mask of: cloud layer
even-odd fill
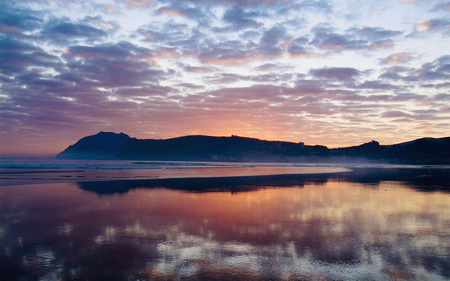
[[[110,4],[103,1],[46,1],[28,0],[0,4],[0,154],[41,153],[56,153],[79,138],[100,131],[122,131],[139,138],[165,138],[191,134],[226,135],[235,134],[266,139],[297,141],[334,147],[357,144],[375,139],[385,144],[426,136],[450,136],[449,80],[450,76],[449,31],[450,15],[449,4],[441,1],[411,2],[395,1],[388,5],[370,1],[354,7],[329,1],[292,0],[288,1],[215,1],[211,0],[169,1],[117,0]]]

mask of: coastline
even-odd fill
[[[268,267],[266,261],[273,260],[280,269],[278,276],[285,276],[285,272],[296,274],[305,270],[335,279],[352,279],[358,271],[357,279],[385,279],[389,268],[405,268],[404,260],[429,261],[432,257],[435,268],[408,267],[404,270],[416,279],[430,276],[437,280],[447,277],[445,252],[450,190],[450,172],[442,167],[364,167],[360,166],[346,172],[280,175],[141,179],[60,182],[0,187],[2,214],[3,247],[11,250],[2,262],[10,276],[33,276],[32,272],[40,272],[49,279],[61,273],[61,268],[74,273],[69,279],[97,279],[99,272],[103,275],[113,273],[126,279],[148,279],[148,261],[155,276],[171,280],[175,269],[193,269],[187,276],[191,279],[213,280],[214,275],[258,266],[247,275],[247,280],[260,280],[259,276],[275,276],[259,269]],[[393,255],[401,257],[401,261],[390,259]],[[23,263],[29,257],[35,263]],[[91,264],[101,264],[101,271]],[[373,259],[367,259],[366,253],[372,255]],[[200,260],[203,267],[195,267]],[[201,168],[197,170],[205,172],[209,169]]]
[[[162,165],[155,167],[113,167],[89,166],[56,167],[52,166],[44,167],[2,167],[0,170],[0,186],[49,183],[70,182],[91,182],[114,181],[121,181],[171,179],[190,179],[213,178],[246,177],[256,177],[290,175],[334,173],[347,172],[351,169],[340,167],[295,166],[283,164],[265,164],[258,166],[252,164],[226,165],[192,165],[189,162],[190,166],[180,165],[182,166],[168,167]]]
[[[213,181],[224,181],[228,178],[268,178],[272,177],[279,178],[324,174],[328,175],[335,174],[349,174],[356,175],[370,170],[370,174],[388,174],[394,171],[404,170],[402,179],[415,178],[414,171],[418,169],[437,170],[449,170],[450,166],[414,165],[394,165],[390,164],[350,163],[323,164],[313,163],[257,163],[223,162],[194,162],[172,161],[139,161],[75,160],[41,159],[29,160],[31,159],[17,159],[13,161],[0,161],[0,186],[6,186],[70,182],[77,183],[90,182],[94,183],[105,182],[129,181],[134,182],[143,182],[167,180],[175,180],[202,181],[202,179],[213,179]]]

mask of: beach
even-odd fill
[[[45,167],[34,162],[27,169],[43,169],[44,173],[18,173],[14,176],[25,175],[27,184],[22,184],[16,178],[14,183],[0,186],[0,269],[5,280],[31,279],[38,280],[274,280],[391,280],[400,278],[404,280],[444,280],[449,278],[450,193],[448,169],[433,167],[368,167],[348,168],[333,166],[319,167],[308,165],[276,164],[220,163],[213,167],[210,163],[169,164],[153,163],[153,170],[146,166],[137,172],[125,171],[123,163],[68,163],[58,172],[54,163]],[[77,180],[78,175],[84,175],[86,180]],[[23,164],[15,169],[25,169]]]
[[[286,163],[244,163],[222,162],[213,162],[139,161],[77,160],[37,159],[31,160],[15,159],[0,161],[0,185],[30,184],[39,183],[117,180],[184,178],[227,177],[302,174],[332,173],[349,171],[349,169],[341,165],[319,165],[313,164],[309,165]]]

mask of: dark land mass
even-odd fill
[[[61,159],[101,159],[134,160],[183,161],[194,161],[269,162],[299,162],[370,163],[419,164],[450,164],[450,137],[442,138],[423,138],[403,143],[391,145],[380,145],[376,140],[357,146],[330,149],[325,146],[317,145],[306,145],[301,142],[297,143],[278,141],[269,141],[252,138],[235,136],[227,137],[217,137],[197,135],[161,140],[132,138],[123,133],[118,134],[110,132],[101,132],[96,135],[84,137],[56,156]]]
[[[256,190],[263,188],[280,187],[290,187],[294,186],[302,188],[306,185],[322,185],[329,181],[336,181],[362,183],[369,188],[379,188],[380,183],[384,181],[398,182],[403,183],[413,189],[423,192],[432,192],[437,191],[450,193],[450,175],[447,169],[431,168],[414,169],[406,168],[392,168],[388,169],[376,168],[356,168],[351,171],[340,173],[308,174],[275,175],[257,176],[235,177],[199,178],[185,178],[163,179],[135,180],[111,181],[90,181],[77,183],[81,189],[94,192],[100,195],[117,194],[122,194],[134,189],[145,188],[143,189],[162,188],[198,193],[211,192],[228,192],[233,193],[246,192]]]

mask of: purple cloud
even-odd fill
[[[242,8],[238,7],[234,7],[226,11],[223,16],[223,20],[228,23],[232,25],[233,29],[238,30],[248,28],[257,28],[263,25],[254,19],[259,17],[262,15],[257,11],[247,11]]]
[[[449,36],[436,36],[436,31],[446,35],[449,20],[442,13],[447,10],[448,2],[438,4],[421,1],[420,13],[404,14],[420,8],[413,1],[402,11],[394,4],[389,11],[381,4],[363,2],[358,7],[359,15],[334,1],[298,0],[241,0],[224,1],[212,0],[162,1],[118,0],[106,5],[101,1],[49,1],[24,0],[2,2],[0,17],[0,125],[1,139],[24,136],[28,138],[55,134],[66,142],[102,130],[124,131],[138,137],[172,137],[195,132],[205,134],[238,134],[266,138],[284,136],[287,140],[309,138],[310,142],[342,141],[341,132],[347,132],[356,141],[364,127],[369,132],[383,136],[381,128],[404,131],[400,125],[378,120],[380,116],[393,116],[395,111],[411,115],[392,119],[399,122],[420,120],[422,128],[442,129],[448,115],[445,110],[450,77],[450,62],[444,48]],[[381,18],[397,12],[399,17],[380,23]],[[417,28],[413,36],[403,36],[410,28]],[[436,108],[438,113],[417,111]],[[65,127],[75,131],[63,133]],[[419,129],[418,134],[432,129]],[[395,52],[388,53],[390,47],[394,47]],[[431,115],[440,121],[433,123]]]
[[[4,33],[14,35],[22,34],[22,32],[27,31],[33,31],[39,28],[44,21],[42,18],[42,12],[35,11],[28,9],[4,4],[0,4],[0,10],[2,11],[0,14],[0,33]]]
[[[400,87],[392,84],[380,82],[381,81],[364,81],[364,82],[356,86],[360,89],[380,90],[386,91],[391,90],[395,90],[400,89]]]
[[[3,46],[0,50],[0,69],[4,71],[4,73],[15,74],[21,74],[27,71],[28,68],[33,67],[39,67],[44,68],[48,67],[59,68],[61,62],[58,57],[47,53],[40,48],[28,43],[7,38],[0,38],[0,46]]]
[[[351,81],[358,77],[360,75],[360,71],[356,69],[352,68],[344,67],[329,67],[331,68],[311,69],[309,73],[315,77],[323,79],[341,81]]]
[[[394,44],[393,38],[397,37],[403,33],[402,32],[384,29],[376,27],[370,28],[371,27],[352,28],[347,30],[341,34],[336,32],[335,29],[325,25],[319,25],[313,28],[314,37],[310,44],[320,49],[334,51],[336,51],[366,49],[378,49],[391,48]]]
[[[56,43],[68,43],[67,40],[81,38],[87,39],[92,41],[96,41],[101,39],[107,36],[106,32],[100,29],[93,27],[89,25],[78,23],[73,23],[67,20],[63,20],[58,22],[48,24],[46,28],[42,32],[43,37]]]
[[[388,118],[400,118],[411,117],[411,115],[403,112],[401,111],[388,111],[381,114],[381,117]]]

